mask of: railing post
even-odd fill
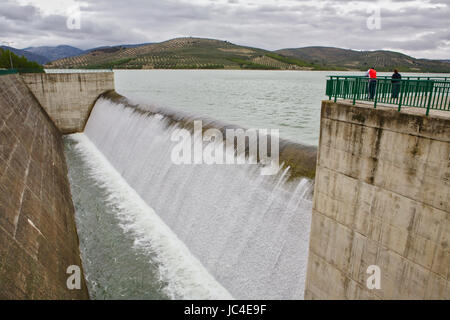
[[[403,82],[404,84],[403,80],[400,80],[400,92],[399,92],[400,94],[398,108],[398,112],[400,112],[402,104],[403,92]]]
[[[444,84],[444,88],[448,89],[447,90],[447,94],[445,99],[444,108],[442,109],[446,110],[448,110],[446,109],[450,106],[448,106],[450,99],[449,101],[450,86],[446,86],[447,84],[448,83]]]
[[[335,104],[337,102],[337,98],[340,87],[339,84],[339,77],[337,77],[336,82],[335,98],[334,100]]]
[[[361,83],[361,78],[357,78],[357,92],[356,99],[359,100],[360,100]]]
[[[332,99],[333,87],[333,78],[334,77],[330,76],[330,79],[327,79],[326,86],[326,92],[329,98],[330,101]]]
[[[356,94],[357,94],[358,80],[360,79],[356,78],[355,79],[353,87],[353,105],[357,104],[356,103]]]
[[[375,80],[375,92],[374,103],[374,107],[375,109],[377,105],[378,95],[378,89],[379,85],[378,80]]]
[[[432,80],[431,82],[429,79],[430,90],[428,91],[430,92],[429,95],[428,104],[427,102],[426,116],[430,115],[429,114],[429,110],[430,112],[431,105],[433,94],[433,88],[434,84]]]

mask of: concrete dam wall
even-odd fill
[[[309,299],[450,299],[449,275],[450,200],[450,119],[436,116],[427,117],[409,112],[398,112],[392,108],[357,105],[324,101],[322,107],[320,141],[316,172],[307,279],[305,297]],[[366,281],[369,277],[367,270],[369,266],[378,266],[381,274],[380,289],[368,289]]]
[[[104,72],[102,73],[74,73],[58,74],[33,73],[21,75],[23,79],[36,98],[60,131],[65,134],[69,133],[82,132],[96,100],[98,96],[106,91],[114,89],[114,76],[113,72]]]
[[[65,284],[69,276],[66,272],[68,267],[72,265],[81,267],[81,263],[73,207],[67,175],[67,171],[60,132],[55,126],[19,76],[15,75],[0,76],[0,299],[82,299],[89,298],[83,277],[80,290],[69,290]]]

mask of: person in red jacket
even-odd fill
[[[369,99],[374,99],[376,90],[377,78],[377,72],[375,69],[375,67],[371,67],[366,73],[366,77],[369,77],[368,91],[369,93]]]

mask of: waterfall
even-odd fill
[[[308,252],[311,208],[312,180],[289,175],[289,168],[284,168],[277,176],[264,176],[260,174],[260,166],[251,164],[239,165],[174,164],[171,159],[172,150],[176,142],[171,141],[172,133],[180,128],[181,123],[190,120],[173,117],[145,106],[133,106],[125,101],[114,101],[103,96],[96,102],[85,129],[85,134],[128,184],[177,236],[213,277],[236,299],[303,299]]]

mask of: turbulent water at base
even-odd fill
[[[311,209],[311,181],[307,179],[287,179],[286,170],[275,176],[261,176],[258,165],[174,165],[171,159],[172,148],[175,144],[170,138],[177,125],[170,124],[162,114],[146,114],[102,98],[97,101],[88,122],[84,134],[70,137],[78,155],[90,166],[89,177],[105,190],[108,204],[113,209],[111,223],[120,225],[117,241],[125,242],[117,250],[130,250],[134,252],[114,252],[120,256],[128,256],[128,267],[125,259],[120,259],[123,267],[131,270],[128,274],[136,272],[135,259],[141,272],[145,273],[145,260],[148,265],[148,272],[155,280],[153,285],[146,274],[144,284],[148,283],[148,291],[155,291],[153,287],[160,288],[153,297],[183,298],[226,298],[228,294],[237,299],[302,299],[303,295],[307,260]],[[108,259],[93,257],[88,248],[82,249],[86,271],[89,277],[89,259],[97,259],[104,269],[109,273]],[[107,287],[107,279],[97,286]],[[105,248],[105,255],[111,254],[111,250]],[[122,281],[125,286],[134,284]]]
[[[76,221],[85,276],[91,299],[228,299],[232,296],[216,281],[186,247],[145,202],[132,189],[84,134],[65,136],[65,152],[69,169],[69,176],[76,213]]]

